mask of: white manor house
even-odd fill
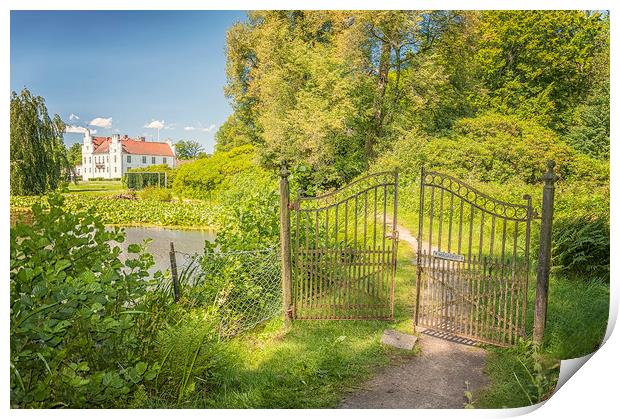
[[[114,179],[121,178],[129,169],[149,166],[159,164],[166,164],[171,167],[176,167],[176,158],[172,141],[158,142],[145,141],[145,137],[139,137],[135,139],[130,138],[125,134],[122,138],[119,134],[115,134],[110,137],[93,137],[87,129],[84,135],[82,150],[82,164],[76,167],[76,174],[86,181],[95,178]]]

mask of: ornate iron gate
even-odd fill
[[[299,193],[293,206],[293,224],[292,250],[293,266],[292,291],[293,319],[393,319],[394,279],[397,249],[397,202],[398,174],[394,172],[382,172],[365,177],[331,193],[316,197],[301,197]]]
[[[525,335],[525,312],[527,301],[527,286],[529,270],[529,252],[530,224],[533,214],[530,196],[525,195],[526,205],[512,204],[493,199],[450,176],[421,169],[417,264],[417,279],[415,324],[453,335],[499,345],[512,345],[517,337]]]

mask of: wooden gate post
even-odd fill
[[[180,294],[177,269],[176,256],[173,242],[170,242],[170,252],[169,252],[171,268],[172,284],[173,284],[174,300],[176,302],[180,299]]]
[[[542,213],[541,218],[539,254],[538,261],[535,311],[533,339],[536,344],[542,344],[544,336],[547,314],[548,291],[550,266],[551,261],[552,227],[554,204],[554,192],[555,188],[554,184],[558,177],[554,172],[555,162],[550,160],[547,164],[548,169],[542,179],[545,183],[543,191]]]
[[[280,171],[280,229],[281,259],[281,273],[282,289],[283,311],[285,329],[290,327],[292,314],[291,299],[291,279],[292,275],[291,260],[291,234],[290,229],[289,184],[288,177],[290,173],[288,169],[286,161],[282,161]]]

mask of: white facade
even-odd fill
[[[121,178],[129,169],[149,166],[159,164],[166,164],[171,167],[176,167],[176,158],[171,140],[160,142],[148,142],[142,137],[135,139],[131,139],[126,136],[122,138],[117,133],[111,137],[92,137],[87,129],[85,134],[82,149],[82,164],[76,168],[84,181],[95,178],[112,179]]]

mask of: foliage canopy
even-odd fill
[[[38,195],[56,190],[60,185],[62,172],[70,167],[63,142],[62,135],[65,125],[57,114],[50,118],[43,98],[39,96],[35,96],[25,87],[19,94],[12,91],[10,105],[10,182],[11,194],[18,195]]]

